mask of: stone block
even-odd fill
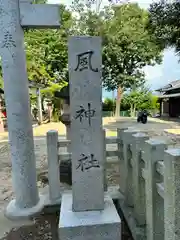
[[[161,176],[157,173],[156,169],[156,165],[158,161],[160,161],[164,159],[164,151],[167,147],[164,141],[162,141],[155,139],[152,138],[147,141],[146,142],[144,146],[144,151],[145,153],[143,157],[145,161],[145,174],[146,208],[146,227],[147,239],[160,240],[164,240],[164,202],[162,198],[158,193],[156,184],[161,182],[163,181]]]
[[[145,194],[145,181],[142,175],[142,169],[146,168],[145,167],[145,163],[142,159],[142,150],[146,139],[147,141],[148,137],[146,134],[142,133],[137,133],[132,136],[133,141],[132,146],[132,151],[133,171],[133,183],[134,211],[135,217],[139,225],[145,225],[146,221],[146,210],[145,203],[146,205]]]
[[[176,240],[180,239],[180,149],[169,149],[165,152],[164,165],[165,163],[164,180],[164,216],[165,230],[165,234],[164,239],[167,240]]]
[[[101,38],[84,36],[85,37],[69,37],[69,67],[70,89],[70,95],[71,131],[70,135],[71,141],[72,163],[72,180],[73,202],[73,211],[103,210],[104,206],[104,164],[103,141],[102,118],[101,73],[102,58],[101,53]]]
[[[28,4],[27,6],[26,2],[24,5],[22,1],[22,3],[20,6],[20,12],[21,22],[21,26],[29,28],[59,28],[60,26],[60,9],[59,5],[53,4]]]
[[[68,240],[121,240],[121,221],[111,198],[107,194],[104,199],[105,205],[104,210],[100,211],[96,211],[74,212],[72,210],[72,193],[64,193],[62,197],[61,211],[59,225],[59,239]]]
[[[132,162],[132,148],[131,150],[132,142],[132,135],[139,131],[133,128],[129,128],[122,133],[123,145],[123,149],[124,167],[124,193],[127,205],[133,207],[134,203],[133,202],[133,174],[131,162]]]

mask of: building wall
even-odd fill
[[[169,103],[169,116],[172,117],[179,117],[180,115],[180,97],[175,97],[177,98],[170,98]]]
[[[169,116],[169,100],[163,100],[162,103],[162,110],[161,115],[164,116]]]

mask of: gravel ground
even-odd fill
[[[18,228],[14,228],[9,232],[5,233],[4,237],[0,238],[0,240],[53,240],[59,240],[58,237],[58,231],[57,233],[59,218],[59,212],[56,212],[52,214],[42,214],[42,215],[38,217],[33,219],[34,220],[34,224],[33,225],[25,226]],[[107,167],[108,185],[117,185],[119,182],[119,168],[117,163],[107,163]],[[133,240],[126,224],[123,218],[122,223],[122,230],[123,234],[122,236],[122,240]],[[44,172],[41,176],[42,178],[46,177],[46,172]]]
[[[57,228],[58,230],[58,222],[59,216],[57,212],[53,214],[49,214],[42,215],[34,219],[34,224],[31,226],[26,226],[19,228],[15,228],[10,231],[3,236],[0,240],[27,240],[25,239],[34,240],[51,240],[49,239],[58,240]],[[6,205],[13,197],[12,185],[11,178],[11,166],[9,150],[9,146],[7,142],[0,143],[0,213]],[[48,184],[47,177],[47,166],[46,143],[46,138],[39,140],[35,141],[35,149],[37,166],[37,170],[38,186],[41,191],[44,187],[44,186]],[[163,131],[158,131],[153,125],[153,129],[149,129],[148,134],[150,137],[154,136],[158,139],[165,139],[169,145],[174,146],[180,146],[180,137],[167,133]],[[108,185],[115,185],[119,184],[119,167],[117,163],[107,163],[107,173]],[[123,222],[123,240],[132,240],[130,234],[124,221]],[[116,150],[116,145],[109,145],[107,150]],[[62,188],[66,188],[68,186],[62,185]]]

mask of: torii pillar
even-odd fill
[[[8,205],[5,213],[7,217],[13,219],[32,216],[38,212],[41,211],[44,205],[44,199],[39,196],[36,179],[36,168],[34,148],[32,125],[30,110],[30,106],[28,84],[28,80],[26,66],[26,59],[24,45],[24,38],[23,27],[30,28],[59,28],[60,25],[59,20],[60,18],[59,5],[39,4],[32,4],[32,0],[0,0],[0,53],[2,60],[2,65],[4,84],[6,106],[7,108],[8,126],[11,155],[12,165],[12,179],[15,198]]]

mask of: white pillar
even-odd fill
[[[42,209],[43,205],[39,198],[36,182],[36,172],[33,137],[31,116],[30,111],[30,106],[27,75],[26,68],[26,60],[23,41],[23,31],[20,25],[19,0],[0,0],[1,17],[0,26],[0,52],[2,59],[2,68],[3,72],[5,96],[8,119],[8,126],[11,155],[12,165],[12,178],[15,200],[11,201],[7,207],[6,214],[9,218],[13,218],[32,215],[36,212]]]

